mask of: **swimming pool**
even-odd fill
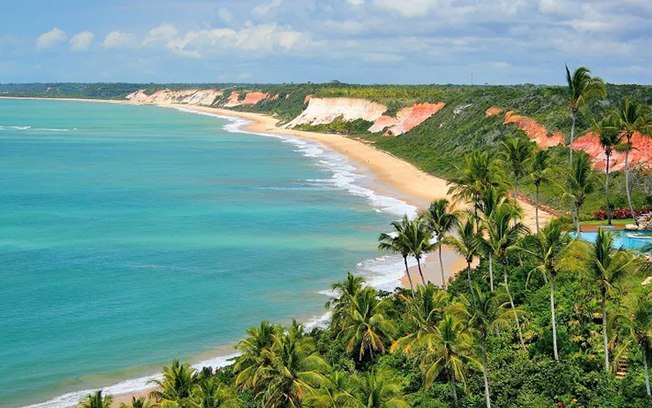
[[[641,252],[646,247],[652,246],[652,232],[620,231],[613,231],[612,233],[614,237],[614,247],[633,250]],[[591,243],[596,242],[598,232],[580,232],[580,238]]]

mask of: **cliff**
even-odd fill
[[[147,95],[144,90],[139,90],[126,96],[126,99],[135,104],[183,104],[205,106],[211,106],[223,94],[221,90],[211,89],[200,90],[194,89],[174,91],[166,89],[157,91],[150,95]]]
[[[324,98],[310,97],[306,108],[301,114],[285,125],[285,127],[290,128],[300,125],[315,125],[328,124],[339,118],[344,121],[353,121],[358,119],[362,119],[371,122],[376,121],[387,110],[387,106],[379,103],[369,101],[364,99],[352,98]]]
[[[599,142],[599,135],[589,132],[574,141],[572,145],[573,149],[585,151],[592,159],[594,168],[600,170],[604,171],[606,167],[606,159],[604,151]],[[633,149],[629,155],[629,159],[630,163],[641,164],[646,167],[652,168],[652,138],[645,137],[639,133],[635,133],[632,138]],[[614,150],[610,160],[610,171],[624,170],[625,165],[625,154]]]
[[[395,117],[383,115],[377,119],[374,123],[368,130],[373,133],[381,132],[386,129],[384,135],[390,135],[397,136],[408,132],[444,108],[445,103],[439,102],[437,103],[422,103],[401,109]]]

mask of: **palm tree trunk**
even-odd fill
[[[577,204],[575,207],[575,213],[576,229],[577,235],[579,238],[580,230],[580,208]]]
[[[536,183],[535,204],[535,215],[536,233],[538,234],[540,230],[539,221],[539,191],[540,187],[539,183]]]
[[[551,276],[549,281],[550,291],[550,299],[551,315],[551,319],[553,339],[553,353],[555,361],[559,361],[558,349],[557,344],[556,320],[555,313],[554,289],[554,284],[555,280],[553,276]]]
[[[446,289],[446,281],[445,277],[444,270],[442,255],[442,246],[441,242],[438,246],[438,254],[439,258],[441,275],[442,279],[442,288],[445,289]]]
[[[602,315],[603,323],[602,321],[603,331],[603,338],[605,357],[605,371],[608,375],[609,371],[609,354],[608,343],[607,322],[606,299],[604,292],[602,298]]]
[[[453,374],[449,372],[449,376],[452,393],[455,407],[459,407],[459,403],[456,389],[455,380]]]
[[[406,274],[408,278],[410,286],[411,291],[414,292],[414,288],[412,279],[410,274],[409,269],[407,262],[407,257],[403,257],[404,261],[405,268]]]
[[[492,259],[493,257],[490,253],[489,256],[489,271],[490,285],[490,289],[492,293],[494,290],[493,270],[493,264]]]
[[[508,295],[511,307],[513,311],[519,337],[519,341],[523,349],[525,350],[525,345],[522,332],[520,325],[519,319],[515,309],[515,305],[511,293],[509,289],[508,278],[508,273],[507,264],[505,264],[504,279],[505,288]]]
[[[650,386],[649,370],[648,365],[648,349],[645,345],[643,348],[643,354],[644,372],[646,388],[647,395],[651,397],[652,397],[652,394]]]
[[[487,360],[486,355],[487,357],[486,346],[486,339],[483,335],[482,342],[482,359],[483,359],[482,363],[484,384],[485,390],[485,394],[486,404],[487,408],[491,408],[491,401],[490,396],[489,383],[487,373]]]
[[[473,289],[472,281],[471,276],[471,262],[468,262],[467,260],[467,277],[470,291],[474,304],[475,302],[475,295]]]
[[[610,160],[610,154],[605,155],[607,159],[606,163],[605,186],[605,193],[607,212],[608,221],[608,225],[611,226],[612,224],[612,218],[610,205],[609,198],[609,178],[610,172],[609,174]]]
[[[572,124],[570,138],[570,146],[569,144],[570,152],[570,163],[572,167],[573,157],[573,151],[572,144],[574,140],[574,134],[576,123],[577,116],[577,112],[573,110],[572,113]]]
[[[629,151],[631,147],[631,137],[628,133],[627,138],[627,149],[625,152],[625,183],[626,191],[631,218],[635,220],[635,217],[632,202],[630,187],[630,182],[629,155]]]
[[[417,260],[418,268],[419,273],[422,280],[422,284],[425,286],[426,284],[422,270],[420,262],[420,258],[418,257],[415,259]]]

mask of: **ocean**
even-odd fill
[[[358,170],[342,156],[297,138],[242,133],[242,121],[196,114],[168,108],[84,102],[0,99],[0,362],[0,407],[36,406],[61,407],[73,404],[90,391],[108,386],[107,392],[117,394],[145,388],[149,379],[175,358],[201,366],[224,364],[247,329],[263,320],[287,324],[293,319],[316,325],[324,316],[329,284],[344,278],[348,270],[364,275],[376,287],[391,290],[402,273],[402,260],[377,253],[377,234],[388,230],[390,222],[415,209],[404,202],[375,192],[373,177]]]

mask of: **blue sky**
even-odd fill
[[[109,82],[320,82],[334,79],[354,83],[472,83],[504,84],[531,83],[561,84],[564,80],[563,66],[586,66],[610,83],[652,83],[652,0],[604,0],[584,1],[562,0],[272,0],[2,0],[0,34],[0,82],[104,81]]]

